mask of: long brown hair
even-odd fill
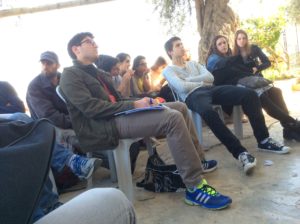
[[[206,61],[206,65],[208,60],[208,59],[211,54],[216,54],[222,56],[223,56],[219,51],[217,48],[217,47],[216,43],[218,39],[223,38],[225,39],[228,45],[228,51],[226,55],[227,56],[231,56],[232,54],[231,47],[230,49],[228,38],[222,35],[218,35],[214,37],[210,45],[210,47],[207,54]]]
[[[246,45],[245,46],[247,56],[250,55],[251,51],[251,44],[249,43],[249,39],[247,33],[243,30],[237,30],[235,34],[234,43],[233,51],[233,55],[238,55],[240,54],[240,50],[238,45],[237,44],[237,39],[240,34],[242,34],[246,37],[247,41]]]

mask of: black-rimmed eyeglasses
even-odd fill
[[[82,41],[81,40],[80,45],[81,45],[85,43],[95,46],[96,46],[96,42],[94,40],[90,39],[87,39]]]

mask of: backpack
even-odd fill
[[[136,186],[139,187],[143,188],[146,190],[154,192],[176,192],[181,191],[186,188],[185,184],[184,184],[175,164],[170,165],[166,165],[164,161],[161,159],[157,153],[154,153],[153,155],[149,157],[147,163],[145,171],[145,177],[142,181],[137,183]]]
[[[54,128],[49,121],[44,119],[26,124],[22,122],[14,121],[8,122],[0,119],[0,178],[0,223],[13,224],[23,223],[22,224],[32,223],[33,213],[36,210],[44,184],[48,176],[52,151],[54,142],[55,135]]]

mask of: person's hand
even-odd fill
[[[254,67],[252,68],[253,74],[256,74],[257,70],[258,71],[257,67]]]
[[[130,69],[128,70],[127,70],[125,74],[123,76],[124,79],[131,79],[132,75],[133,77],[134,72],[135,71]]]
[[[147,70],[145,72],[147,75],[150,71],[150,70],[148,67]]]
[[[135,101],[134,102],[134,107],[137,108],[142,108],[147,107],[154,106],[158,105],[158,102],[152,98],[146,97],[143,98],[139,100]]]
[[[150,99],[149,97],[145,97],[139,100],[135,101],[134,102],[134,107],[136,108],[140,108],[149,107],[150,105]]]

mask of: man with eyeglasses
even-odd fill
[[[73,61],[73,66],[64,69],[60,82],[61,92],[65,97],[72,121],[73,127],[80,142],[85,150],[90,151],[112,148],[117,146],[120,139],[157,136],[166,136],[169,148],[176,164],[183,181],[189,190],[186,194],[185,200],[187,204],[194,205],[198,205],[212,209],[221,209],[230,205],[232,201],[230,197],[220,194],[203,179],[202,173],[212,171],[216,169],[217,162],[214,160],[205,160],[204,153],[199,143],[193,122],[189,116],[187,108],[183,103],[177,102],[164,104],[169,107],[162,110],[138,112],[133,114],[117,116],[118,113],[137,108],[148,108],[158,104],[151,98],[147,97],[137,100],[129,100],[123,101],[118,93],[113,87],[106,74],[96,68],[94,64],[98,57],[98,46],[94,43],[92,34],[87,32],[77,34],[71,38],[68,44],[68,52]],[[197,203],[193,202],[198,198]]]

